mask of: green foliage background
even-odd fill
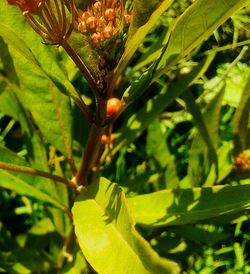
[[[124,74],[121,87],[117,94],[128,107],[114,124],[114,131],[117,138],[111,149],[106,149],[103,156],[104,162],[100,170],[101,178],[82,191],[74,203],[75,193],[64,185],[49,179],[0,170],[0,271],[10,273],[131,273],[178,273],[179,266],[184,273],[250,273],[249,241],[250,171],[243,170],[235,165],[235,159],[241,152],[250,150],[250,81],[249,46],[250,36],[249,1],[207,1],[203,0],[185,1],[152,1],[148,4],[138,0],[134,4],[135,18],[132,22],[124,52],[115,70],[116,75]],[[67,178],[72,176],[67,160],[73,157],[78,167],[90,127],[72,100],[80,94],[90,107],[94,107],[94,99],[85,79],[80,75],[74,64],[61,48],[45,45],[27,24],[20,12],[1,1],[0,9],[0,162],[36,168]]]

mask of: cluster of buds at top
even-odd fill
[[[47,41],[53,44],[63,45],[62,44],[68,37],[72,31],[73,27],[74,15],[74,8],[73,1],[71,1],[69,6],[67,7],[67,4],[65,0],[7,0],[8,4],[18,6],[21,10],[29,23],[34,30],[42,37]],[[67,15],[68,9],[69,8],[72,15],[72,20],[68,25]]]
[[[236,167],[237,167],[243,171],[248,172],[250,172],[250,150],[246,150],[236,156],[235,161],[235,163]]]
[[[123,1],[119,0],[92,0],[93,2],[91,6],[85,11],[78,11],[78,30],[81,32],[90,36],[93,43],[97,44],[103,41],[111,38],[115,35],[122,29],[124,24],[129,24],[131,16],[125,12],[123,5]]]

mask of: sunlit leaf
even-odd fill
[[[207,188],[180,189],[176,190],[167,190],[159,191],[154,193],[136,196],[128,199],[129,204],[138,224],[145,226],[151,226],[155,227],[171,225],[181,225],[189,223],[194,223],[227,214],[232,214],[243,210],[250,207],[250,185],[244,185],[240,186],[215,186]]]
[[[14,66],[18,77],[22,94],[17,94],[22,104],[31,112],[34,119],[42,133],[49,142],[54,145],[67,156],[71,155],[71,110],[68,98],[59,91],[58,84],[55,86],[55,79],[60,79],[58,81],[65,90],[73,89],[57,62],[54,53],[47,47],[41,43],[41,38],[28,26],[19,10],[12,7],[7,6],[5,2],[0,2],[0,35],[9,45],[9,49],[14,62]],[[49,77],[53,72],[53,80]]]
[[[119,274],[126,273],[179,273],[178,266],[174,263],[159,257],[146,241],[138,234],[134,227],[135,223],[131,215],[123,193],[119,187],[115,184],[110,183],[107,179],[102,178],[87,188],[89,189],[83,189],[81,195],[75,203],[73,209],[73,217],[75,226],[75,230],[82,252],[93,268],[99,273],[110,274],[115,273]]]

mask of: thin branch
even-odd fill
[[[64,41],[64,43],[62,43],[62,46],[77,66],[81,72],[88,82],[93,92],[97,95],[101,92],[100,91],[96,83],[96,82],[91,73],[87,67],[76,52],[75,51],[68,43],[67,41]]]
[[[22,173],[28,174],[30,175],[42,177],[56,181],[64,184],[72,188],[77,189],[78,185],[75,182],[59,176],[51,174],[47,172],[28,167],[15,165],[7,163],[1,162],[0,163],[0,169]]]

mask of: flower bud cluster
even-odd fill
[[[108,1],[102,0],[92,0],[93,2],[92,6],[88,7],[87,11],[78,11],[78,30],[81,32],[90,36],[93,43],[96,44],[100,43],[100,42],[111,38],[119,32],[125,22],[127,25],[130,21],[130,15],[124,12],[121,1],[117,0],[112,0]]]
[[[235,163],[236,167],[237,167],[242,170],[248,172],[250,172],[250,150],[247,150],[243,152],[238,155],[237,156],[235,159]]]

